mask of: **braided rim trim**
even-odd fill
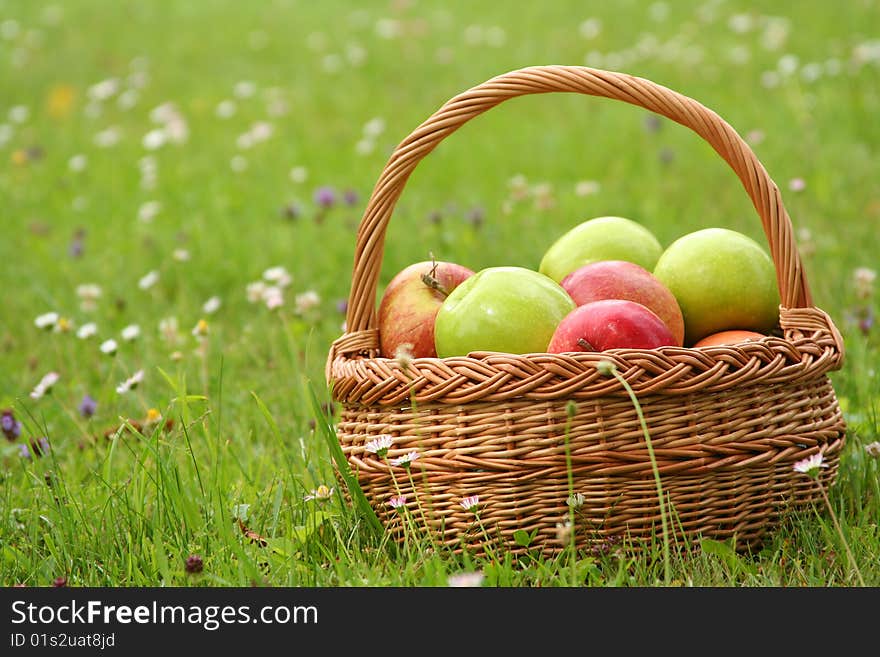
[[[467,357],[421,358],[402,363],[394,359],[371,357],[348,358],[331,348],[327,374],[335,400],[348,404],[394,406],[428,402],[460,404],[476,401],[501,401],[516,398],[540,399],[581,398],[628,394],[618,380],[598,372],[597,363],[610,360],[636,393],[688,394],[699,391],[721,391],[742,385],[783,383],[813,379],[842,366],[844,343],[827,314],[816,308],[782,309],[780,321],[786,337],[767,337],[753,342],[700,348],[666,347],[649,350],[623,349],[572,354],[511,354],[475,351]]]

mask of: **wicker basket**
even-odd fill
[[[738,550],[757,547],[788,511],[816,502],[820,494],[812,480],[792,470],[795,462],[820,451],[829,467],[820,472],[825,486],[834,482],[846,429],[828,373],[842,366],[843,339],[827,314],[814,306],[780,192],[746,142],[718,115],[690,98],[640,77],[583,67],[539,65],[502,74],[452,98],[403,140],[392,154],[376,184],[359,227],[344,335],[332,342],[325,373],[341,412],[336,427],[341,447],[367,499],[385,525],[399,536],[402,515],[387,502],[402,493],[417,529],[453,549],[483,550],[489,545],[520,552],[514,533],[521,529],[533,537],[530,545],[551,553],[561,548],[558,528],[569,516],[569,496],[576,494],[574,537],[579,548],[598,549],[620,539],[638,545],[660,538],[661,510],[652,462],[636,410],[624,386],[596,366],[610,360],[636,393],[649,433],[670,518],[670,532],[676,544],[693,547],[699,538],[733,539]],[[760,216],[776,271],[781,300],[779,336],[734,345],[698,348],[620,349],[598,353],[556,354],[471,353],[467,357],[419,358],[407,363],[380,357],[376,316],[377,286],[387,225],[408,177],[423,157],[465,122],[511,97],[548,92],[574,92],[620,100],[649,110],[688,127],[707,141],[737,174]],[[383,433],[395,439],[384,460],[364,447]],[[408,468],[388,461],[414,450],[420,455]],[[479,495],[478,513],[461,505],[463,498]]]

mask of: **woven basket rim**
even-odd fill
[[[827,313],[816,308],[781,309],[780,314],[784,334],[736,344],[701,347],[666,346],[649,350],[617,349],[600,352],[510,354],[498,352],[473,352],[467,356],[440,358],[393,359],[375,355],[370,350],[354,355],[336,346],[350,337],[345,335],[331,346],[326,374],[334,399],[348,404],[394,406],[428,402],[457,404],[478,401],[500,401],[517,398],[546,399],[582,398],[629,394],[622,382],[601,372],[598,364],[609,360],[636,394],[658,393],[683,395],[705,390],[719,392],[743,385],[797,381],[815,379],[841,367],[844,354],[842,338]]]

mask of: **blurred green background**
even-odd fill
[[[56,300],[60,281],[106,275],[110,266],[120,287],[184,234],[199,245],[211,270],[196,287],[230,286],[273,262],[284,262],[328,297],[345,295],[352,241],[346,231],[322,240],[334,227],[350,228],[393,146],[448,98],[499,73],[532,64],[581,64],[633,73],[680,91],[715,110],[749,141],[782,190],[796,228],[809,231],[819,250],[812,280],[820,300],[830,304],[839,290],[825,270],[872,260],[880,211],[875,157],[878,141],[878,5],[874,2],[613,2],[488,3],[416,1],[378,2],[76,1],[59,3],[4,1],[1,78],[5,114],[20,104],[30,111],[23,125],[5,118],[2,188],[8,232],[1,248],[9,280],[29,280],[46,303]],[[557,94],[514,100],[471,122],[427,159],[410,181],[390,231],[384,278],[428,251],[468,259],[473,267],[511,262],[532,265],[560,229],[595,214],[623,214],[649,225],[664,243],[691,229],[720,224],[761,237],[758,222],[737,180],[699,138],[666,120],[653,125],[642,110],[605,100]],[[317,186],[356,190],[360,201],[348,211],[336,213],[321,230],[278,220],[286,204],[310,205]],[[165,103],[174,103],[189,130],[185,141],[147,150],[142,139],[155,125],[149,113]],[[501,213],[510,179],[517,175],[550,188],[554,209],[543,212],[519,203],[513,213]],[[70,262],[63,254],[74,228],[87,227],[90,258]],[[243,149],[241,138],[256,121],[270,124],[271,137]],[[139,164],[144,155],[155,159],[156,186],[142,189]],[[135,221],[140,206],[156,199],[163,209],[149,227]],[[41,155],[25,167],[12,164],[16,149],[39,149]],[[479,240],[469,235],[468,211],[486,216]],[[46,239],[36,239],[24,229],[35,220],[53,227]],[[578,197],[575,186],[582,180],[598,182],[599,192]],[[67,163],[77,154],[88,155],[88,168],[73,173]],[[96,148],[95,137],[109,129],[119,142]],[[114,80],[105,100],[94,85]],[[432,211],[447,221],[425,225]],[[298,166],[305,180],[295,183],[290,174]],[[803,190],[788,189],[793,179],[803,180]],[[525,229],[536,239],[520,239]]]
[[[28,436],[51,435],[59,469],[83,484],[82,500],[97,513],[107,492],[88,478],[108,457],[99,436],[126,416],[142,418],[150,407],[169,412],[177,398],[159,370],[207,397],[205,434],[241,451],[212,471],[223,505],[266,501],[284,458],[313,447],[312,412],[300,386],[303,381],[322,383],[327,347],[341,333],[358,221],[391,150],[447,99],[502,72],[540,64],[584,65],[639,75],[694,98],[722,116],[747,140],[780,188],[794,225],[816,304],[832,313],[852,354],[844,372],[833,375],[852,426],[858,428],[878,398],[875,370],[877,329],[863,323],[877,310],[870,277],[877,270],[880,220],[880,2],[872,0],[778,2],[740,0],[573,2],[214,0],[0,0],[0,290],[0,406],[14,408]],[[475,269],[504,263],[536,268],[545,249],[565,230],[592,216],[617,214],[642,222],[665,244],[688,232],[713,225],[740,230],[765,243],[759,220],[735,174],[695,133],[623,103],[571,94],[549,94],[514,99],[471,121],[428,156],[410,178],[389,228],[379,290],[400,269],[431,254]],[[19,445],[9,443],[3,451],[7,499],[39,516],[52,501],[17,464]],[[281,309],[248,301],[247,286],[280,265],[292,276]],[[12,574],[54,575],[43,545],[22,551]],[[72,545],[67,572],[81,572],[82,581],[121,581],[120,573],[89,574],[87,551]],[[282,430],[280,444],[270,441],[250,393],[263,400]],[[61,373],[51,399],[31,400],[27,394],[48,370]],[[69,332],[39,331],[34,319],[52,311],[68,321]],[[116,394],[115,386],[139,368],[146,374],[135,395]],[[297,474],[306,490],[321,482],[321,468],[304,461]],[[80,418],[76,407],[86,392],[99,400],[95,417]],[[211,448],[196,445],[194,461],[211,472]],[[99,285],[101,296],[88,308],[81,285]],[[97,349],[106,338],[120,342],[115,360]],[[79,340],[72,331],[95,321],[97,336]],[[137,458],[112,477],[139,476]],[[141,328],[139,338],[126,342],[120,331],[131,324]],[[190,334],[200,319],[208,321],[205,341]],[[179,329],[162,332],[159,322],[174,317]],[[176,441],[171,458],[189,462]],[[124,515],[130,536],[139,520]],[[209,522],[194,536],[214,535]],[[180,534],[181,551],[194,534]]]

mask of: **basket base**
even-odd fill
[[[480,487],[479,504],[468,520],[461,520],[461,509],[450,511],[450,494],[433,494],[429,482],[413,480],[394,483],[365,482],[364,491],[388,531],[400,542],[415,536],[454,551],[484,554],[499,551],[518,553],[536,549],[548,556],[560,552],[573,541],[578,550],[599,555],[624,544],[636,551],[663,543],[662,520],[655,479],[634,480],[622,477],[580,477],[575,473],[570,489],[566,478],[544,480],[538,493],[530,486],[522,492],[508,481],[486,482]],[[823,502],[815,481],[805,476],[793,481],[790,464],[750,471],[725,473],[709,480],[691,477],[666,477],[662,482],[668,531],[671,542],[680,549],[695,549],[703,538],[731,542],[738,552],[756,551],[787,515]],[[821,485],[830,486],[837,474],[838,458],[825,456],[829,467],[821,473]],[[386,503],[393,497],[402,495],[408,499],[405,508],[394,509]],[[577,490],[581,495],[570,495],[568,490]]]
[[[482,551],[490,546],[520,552],[537,548],[548,553],[558,552],[573,539],[578,548],[597,552],[622,541],[639,547],[662,539],[662,518],[653,466],[636,411],[628,398],[610,396],[580,400],[512,400],[501,403],[424,404],[415,409],[345,405],[336,432],[350,466],[373,509],[394,535],[403,540],[405,518],[413,531],[451,549]],[[700,538],[734,542],[735,550],[750,550],[761,544],[787,513],[822,502],[815,480],[793,471],[794,462],[819,452],[827,465],[819,480],[827,487],[835,481],[846,428],[830,381],[825,377],[791,383],[744,386],[720,392],[697,392],[685,395],[644,394],[639,397],[662,486],[668,534],[677,545],[697,545]],[[365,449],[367,443],[380,435],[393,436],[393,446],[383,459]],[[405,512],[388,504],[392,497],[406,496]],[[415,451],[419,458],[410,464],[395,463],[395,459]],[[473,495],[480,497],[475,509],[461,504]]]

